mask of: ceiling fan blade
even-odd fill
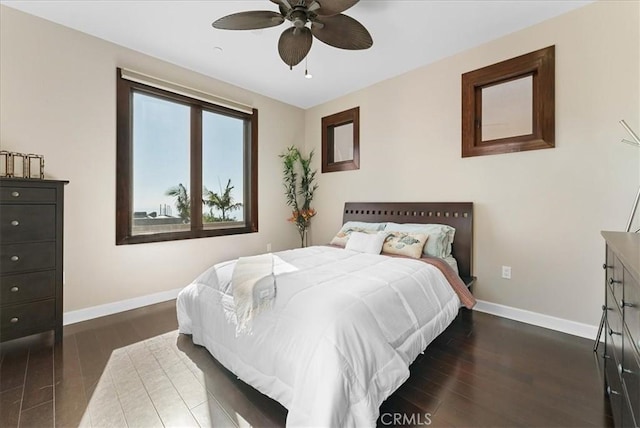
[[[278,45],[279,54],[284,62],[291,67],[295,66],[303,60],[310,50],[313,39],[311,32],[308,28],[304,27],[300,28],[292,27],[284,31],[280,37]]]
[[[279,25],[284,22],[284,17],[279,13],[271,11],[245,11],[225,16],[212,23],[213,27],[218,29],[233,30],[247,30],[267,28]]]
[[[287,0],[271,0],[271,2],[279,5],[282,11],[283,10],[288,11],[292,9],[292,7],[291,3]]]
[[[334,16],[319,18],[313,21],[311,28],[312,34],[321,41],[331,46],[344,49],[353,50],[358,50],[367,49],[373,45],[373,41],[370,34],[366,28],[356,20],[344,14],[339,14]]]
[[[314,11],[319,16],[331,16],[339,14],[350,8],[356,4],[360,0],[316,0],[320,5],[320,7]]]

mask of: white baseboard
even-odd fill
[[[63,313],[63,325],[68,325],[100,317],[130,310],[175,299],[182,288],[171,290],[134,298],[120,301],[67,312]]]
[[[480,300],[477,300],[477,304],[473,309],[477,311],[486,313],[549,329],[589,339],[594,341],[599,327],[547,315],[494,303]]]
[[[597,334],[598,327],[534,312],[485,301],[478,300],[474,310],[561,332],[589,339],[594,340]],[[63,324],[67,325],[138,308],[175,299],[182,288],[176,289],[120,301],[67,312],[63,316]]]

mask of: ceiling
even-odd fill
[[[234,0],[185,1],[153,0],[126,1],[90,0],[9,1],[1,0],[2,4],[75,29],[301,108],[308,108],[462,51],[585,5],[592,1],[537,0],[501,1],[363,0],[345,12],[365,25],[373,37],[373,47],[363,51],[349,51],[332,48],[315,39],[308,57],[308,68],[314,78],[304,79],[304,61],[291,71],[281,60],[277,51],[278,38],[287,25],[252,31],[226,31],[212,28],[211,23],[224,15],[247,10],[277,10],[277,5],[267,0],[248,1]]]

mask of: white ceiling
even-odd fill
[[[254,31],[226,31],[212,28],[211,23],[224,15],[247,10],[277,10],[277,5],[267,0],[249,1],[240,0],[228,1],[219,0],[199,1],[140,0],[134,1],[92,0],[2,1],[0,3],[95,36],[302,108],[308,108],[462,51],[585,5],[592,1],[564,0],[491,1],[363,0],[345,12],[365,25],[373,37],[373,47],[364,51],[348,51],[332,48],[315,39],[308,60],[308,67],[314,79],[304,79],[304,62],[290,71],[280,58],[277,51],[278,38],[287,25]]]

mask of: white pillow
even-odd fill
[[[379,232],[372,234],[354,231],[350,235],[345,247],[345,249],[364,253],[375,254],[380,254],[385,240],[387,236],[387,232]]]
[[[380,231],[384,230],[387,223],[385,222],[371,222],[353,221],[349,221],[343,224],[343,228],[360,228],[369,231]]]

